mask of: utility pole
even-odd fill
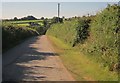
[[[59,19],[60,11],[60,3],[58,3],[58,21],[59,23]]]

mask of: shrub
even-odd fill
[[[95,19],[92,22],[90,28],[90,34],[89,41],[87,41],[86,46],[87,47],[84,47],[83,51],[87,53],[87,55],[91,55],[97,58],[98,60],[99,61],[103,63],[103,66],[107,66],[111,69],[110,70],[112,70],[115,68],[113,68],[115,64],[119,63],[118,62],[118,47],[119,43],[118,36],[120,33],[119,21],[118,17],[119,19],[120,13],[119,15],[118,11],[120,7],[116,5],[111,5],[113,6],[108,5],[108,7],[96,15]]]
[[[82,43],[80,44],[84,43],[84,42],[87,38],[89,35],[89,25],[91,21],[91,18],[89,17],[81,17],[83,18],[79,18],[77,28],[76,26],[77,33],[75,45],[77,43]]]
[[[35,36],[39,34],[36,30],[29,28],[25,28],[17,26],[14,26],[9,24],[3,23],[2,27],[1,25],[2,29],[2,46],[3,52],[10,48],[14,46],[21,41],[32,36]]]
[[[119,17],[120,19],[120,14],[119,9],[120,11],[120,6],[119,6],[115,4],[114,5],[110,5],[102,11],[96,14],[96,16],[91,16],[85,17],[85,16],[81,18],[72,18],[69,20],[68,20],[61,24],[59,23],[57,23],[51,26],[52,27],[48,30],[47,34],[54,36],[60,39],[66,43],[71,44],[69,45],[74,46],[79,43],[80,51],[81,51],[86,55],[90,55],[88,56],[95,60],[97,61],[95,62],[100,62],[102,66],[109,68],[109,70],[113,71],[114,70],[118,69],[118,66],[120,69],[118,62],[118,57],[119,59],[118,53],[119,55],[118,49],[120,48],[119,46],[120,40],[119,42],[120,32],[120,24]]]
[[[77,34],[76,26],[77,28],[77,23],[76,22],[78,21],[66,21],[63,23],[58,23],[51,25],[52,26],[48,29],[47,34],[50,35],[54,36],[60,39],[66,43],[72,46],[73,46],[74,42],[76,38],[76,32]]]
[[[63,18],[53,17],[51,21],[52,25],[54,23],[59,23],[57,22],[62,23],[63,23]]]
[[[82,42],[83,43],[86,38],[87,38],[89,34],[89,30],[88,27],[89,29],[89,24],[91,20],[90,19],[92,18],[84,17],[86,18],[82,17],[81,18],[77,19],[79,18],[73,19],[70,20],[72,21],[64,21],[64,23],[60,24],[62,23],[53,24],[50,29],[49,28],[47,34],[49,34],[59,38],[65,42],[66,43],[70,44],[71,46],[75,46],[75,44]]]

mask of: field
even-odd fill
[[[32,22],[38,23],[40,26],[43,26],[43,20],[23,20],[19,21],[7,21],[10,23],[14,25],[23,26],[29,26],[29,23]]]

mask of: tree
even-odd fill
[[[59,22],[62,23],[63,23],[63,18],[59,18]]]
[[[62,19],[65,19],[65,16],[62,16]]]
[[[14,20],[17,21],[19,19],[16,17],[14,17]]]
[[[21,20],[36,20],[38,19],[33,16],[29,16],[21,18]]]
[[[41,20],[44,20],[44,17],[41,17]]]
[[[44,27],[46,27],[48,23],[47,20],[43,20]]]
[[[63,23],[63,18],[53,17],[52,19],[52,23],[59,23],[57,22],[62,23]]]

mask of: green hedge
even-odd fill
[[[73,19],[70,21],[66,21],[63,23],[59,23],[52,25],[50,29],[47,32],[48,35],[56,36],[55,37],[60,39],[66,43],[71,45],[72,46],[79,44],[80,50],[81,51],[86,55],[90,56],[92,59],[96,60],[96,61],[101,63],[101,66],[109,68],[111,71],[115,70],[119,68],[118,59],[118,48],[119,42],[118,35],[120,35],[120,22],[119,20],[120,14],[119,12],[120,8],[118,5],[114,4],[115,5],[107,5],[109,6],[100,12],[95,16],[82,17],[74,19]]]
[[[120,33],[119,20],[118,20],[120,15],[118,11],[120,8],[120,7],[116,5],[111,5],[113,6],[108,5],[108,7],[96,15],[95,19],[91,22],[90,29],[90,36],[88,40],[84,46],[85,47],[81,46],[83,48],[83,52],[87,53],[86,54],[94,57],[94,59],[98,59],[96,60],[102,62],[101,65],[105,67],[107,67],[112,71],[117,69],[118,67],[118,47],[119,43],[118,36]]]
[[[66,43],[72,46],[73,46],[73,45],[76,40],[77,31],[76,28],[78,24],[76,20],[72,20],[74,21],[66,21],[63,23],[58,23],[54,24],[48,29],[47,34],[50,35],[55,36],[55,37],[60,39]]]
[[[12,24],[3,23],[1,27],[2,27],[2,46],[3,52],[14,46],[23,40],[32,36],[35,36],[39,34],[36,30],[30,28],[24,27],[25,28],[17,26],[10,25]]]

